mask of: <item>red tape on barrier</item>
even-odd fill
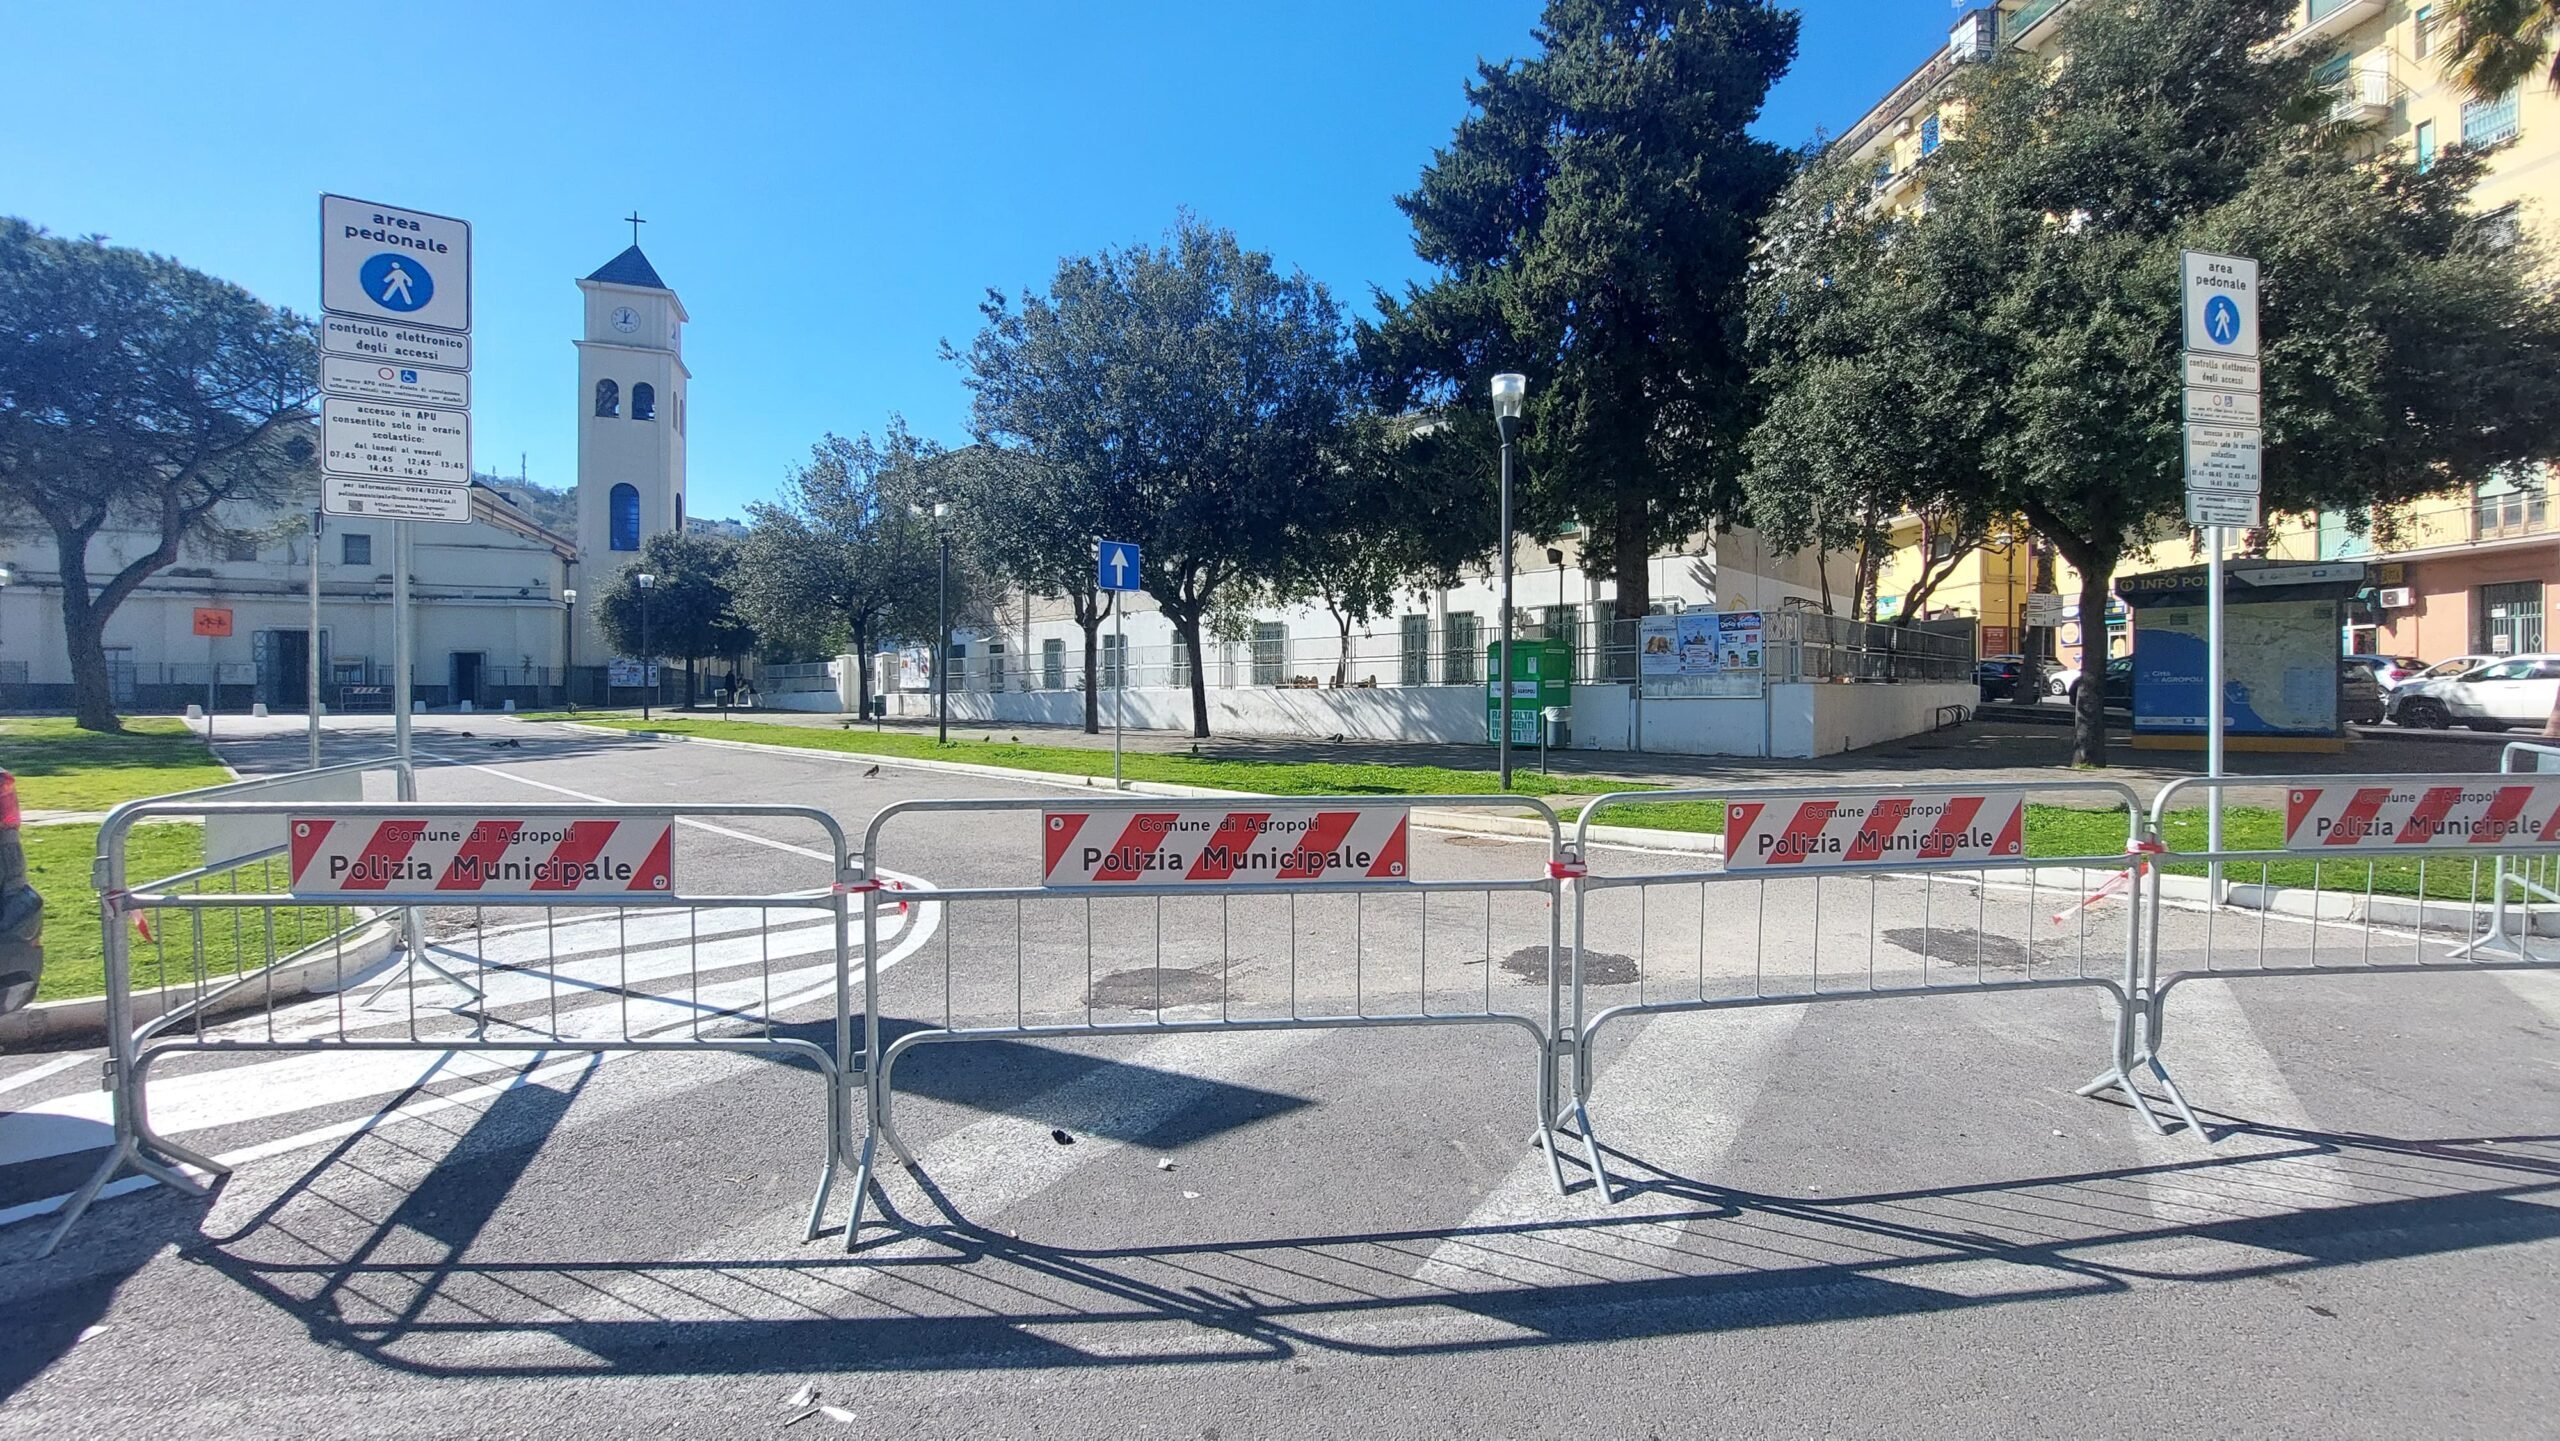
[[[1587,865],[1577,860],[1552,860],[1547,863],[1546,870],[1548,877],[1552,879],[1577,879],[1587,874]]]
[[[2134,868],[2117,872],[2082,901],[2053,914],[2051,918],[2054,924],[2061,925],[2076,912],[2088,910],[2126,888],[2141,868],[2138,862]],[[2159,841],[2146,838],[2129,842],[2124,853],[2137,856],[2162,853],[2166,848]]]

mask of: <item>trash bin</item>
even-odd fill
[[[1560,749],[1569,747],[1569,707],[1552,706],[1543,708],[1542,717],[1545,728],[1545,746],[1554,749]]]

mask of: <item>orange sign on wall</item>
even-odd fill
[[[227,638],[233,635],[233,612],[230,608],[200,607],[193,610],[193,633],[198,636],[213,638]]]

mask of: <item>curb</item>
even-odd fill
[[[205,1010],[210,1019],[257,1008],[271,998],[280,1001],[322,992],[322,980],[336,980],[341,956],[348,976],[354,976],[389,956],[398,928],[394,916],[379,916],[363,925],[341,949],[328,937],[278,961],[272,969],[270,985],[242,989]],[[34,1003],[0,1018],[0,1046],[51,1049],[101,1044],[106,1040],[105,996]],[[151,1021],[195,992],[193,984],[182,984],[135,992],[132,999],[136,1024]]]

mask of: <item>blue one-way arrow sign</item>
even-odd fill
[[[1097,585],[1100,590],[1119,592],[1140,590],[1140,551],[1137,543],[1111,540],[1097,540]]]

